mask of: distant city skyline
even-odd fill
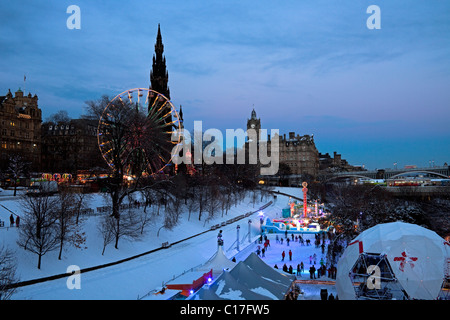
[[[317,149],[322,153],[338,153],[352,165],[365,165],[367,169],[402,167],[413,164],[419,167],[439,166],[450,162],[450,40],[450,2],[396,1],[377,0],[372,3],[364,1],[284,1],[280,4],[265,0],[257,1],[161,1],[156,3],[145,1],[34,1],[0,2],[0,9],[4,14],[0,22],[0,95],[20,88],[26,93],[37,94],[44,119],[60,110],[66,110],[73,119],[84,113],[85,101],[98,99],[105,94],[113,96],[127,89],[150,86],[149,77],[158,27],[160,23],[168,72],[171,100],[177,108],[182,104],[186,128],[192,129],[194,121],[201,120],[204,128],[231,129],[244,128],[254,107],[264,129],[279,129],[280,133],[313,134]],[[381,30],[369,30],[365,23],[370,15],[365,11],[373,3],[381,8]],[[66,23],[70,15],[65,11],[69,5],[77,5],[81,10],[81,29],[68,29]]]

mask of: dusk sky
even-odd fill
[[[112,96],[131,88],[150,87],[149,77],[158,25],[161,25],[172,102],[178,108],[182,104],[186,129],[192,129],[194,120],[203,120],[203,128],[231,129],[244,128],[254,106],[263,127],[285,133],[313,134],[319,152],[332,154],[335,150],[352,165],[364,165],[370,169],[409,165],[428,167],[433,160],[436,166],[450,161],[450,1],[431,0],[385,1],[296,0],[292,1],[241,0],[89,1],[85,0],[4,1],[0,1],[0,95],[22,88],[26,93],[38,94],[44,120],[56,111],[66,110],[73,119],[84,113],[85,101],[97,99],[104,94]],[[66,22],[70,15],[66,11],[69,5],[78,5],[81,11],[81,29],[67,29]],[[371,14],[365,12],[370,5],[377,5],[381,10],[381,29],[368,29],[366,23]]]

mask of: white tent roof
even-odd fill
[[[200,300],[214,300],[218,299],[245,300],[279,300],[284,299],[295,279],[294,275],[286,275],[270,267],[258,257],[255,253],[251,253],[246,260],[234,265],[233,269],[222,273],[213,284],[204,286],[189,299]]]
[[[217,276],[221,274],[222,273],[224,269],[230,268],[230,269],[234,267],[236,263],[230,260],[225,256],[222,246],[218,246],[218,250],[217,251],[205,264],[198,268],[199,271],[208,271],[212,269],[213,271],[213,276]]]
[[[238,283],[243,285],[251,291],[265,296],[269,299],[274,300],[283,300],[289,288],[292,281],[287,285],[281,284],[269,278],[264,277],[259,274],[257,269],[252,269],[241,260],[229,273],[238,281]]]
[[[222,273],[219,277],[213,284],[208,286],[204,286],[192,296],[188,299],[197,300],[270,300],[267,296],[259,294],[250,290],[244,285],[238,282],[228,271]]]
[[[266,264],[256,253],[252,252],[243,262],[262,277],[270,279],[275,282],[284,286],[289,287],[291,286],[292,282],[296,279],[295,275],[286,273],[277,269],[275,269]]]
[[[355,299],[355,291],[352,283],[349,274],[359,257],[361,253],[385,254],[391,268],[398,282],[408,295],[410,299],[437,299],[445,276],[444,271],[450,255],[450,244],[434,232],[417,225],[400,222],[392,222],[394,223],[379,224],[363,232],[351,242],[338,262],[336,288],[340,299]]]

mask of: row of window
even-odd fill
[[[88,146],[82,145],[84,146],[66,146],[64,150],[65,151],[82,152],[87,151],[85,152],[90,152],[93,150],[99,149],[96,147]],[[45,152],[48,153],[54,153],[61,152],[61,148],[52,146],[48,146]]]
[[[54,126],[50,125],[49,128],[50,133],[51,131],[51,135],[74,135],[75,133],[75,127],[74,125],[68,126],[70,125],[59,125],[61,126],[56,125]],[[90,135],[96,135],[97,133],[96,128],[89,126],[84,132]],[[78,134],[80,134],[82,130],[78,130]]]
[[[311,157],[311,158],[308,156],[304,156],[302,157],[293,155],[285,156],[281,155],[279,158],[281,159],[279,160],[284,160],[289,161],[287,160],[294,161],[307,161],[314,160],[317,158],[315,157]]]
[[[31,136],[29,131],[18,131],[10,130],[9,132],[9,136],[12,137],[17,137],[22,138],[29,139]],[[1,135],[4,136],[8,136],[8,130],[6,129],[2,129]],[[37,136],[33,136],[33,139],[37,140]]]
[[[303,167],[314,167],[314,165],[310,165],[310,163],[306,162],[307,163],[301,162],[282,162],[291,167],[298,167],[296,166]]]
[[[11,141],[9,142],[5,141],[1,141],[1,148],[4,149],[12,149],[10,150],[16,149],[20,149],[24,150],[29,149],[32,151],[33,151],[37,148],[37,144],[35,143],[31,144],[27,143],[15,142]]]
[[[52,126],[54,125],[49,125],[49,130],[69,130],[69,128],[73,130],[75,129],[75,126],[74,125],[68,126],[70,125],[61,125],[57,126],[59,125]]]
[[[14,120],[2,120],[2,127],[4,127],[8,124],[10,127],[14,127],[19,126],[17,127],[22,128],[29,129],[30,128],[30,124],[27,120],[27,122],[19,121],[18,123]]]

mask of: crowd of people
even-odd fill
[[[320,249],[322,254],[320,260],[315,252],[309,256],[309,261],[299,261],[293,257],[293,245],[298,244],[298,245],[307,247],[312,245],[311,239],[307,238],[300,234],[289,233],[286,231],[283,237],[276,233],[275,238],[276,244],[285,245],[287,248],[281,251],[281,257],[280,262],[284,263],[281,269],[285,272],[301,277],[308,265],[309,265],[309,273],[310,279],[317,279],[323,277],[327,277],[331,279],[336,279],[336,274],[337,270],[333,261],[326,263],[326,249],[330,241],[330,236],[325,233],[321,233],[315,234],[314,242],[315,248]],[[259,243],[262,246],[258,246],[256,252],[261,258],[265,258],[267,251],[271,245],[267,235],[260,235]],[[278,263],[273,267],[279,269]],[[298,261],[296,267],[294,261]]]

